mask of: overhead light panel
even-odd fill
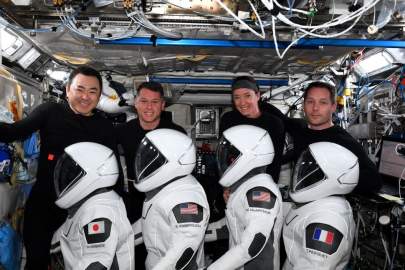
[[[4,29],[1,29],[0,36],[1,49],[5,57],[13,55],[16,51],[22,47],[23,43],[21,39],[17,36],[9,32]]]
[[[18,64],[23,68],[25,69],[27,68],[36,60],[41,56],[41,53],[37,51],[33,46],[31,49],[18,60]]]
[[[115,1],[111,0],[93,0],[93,2],[94,6],[98,8],[106,6],[111,4]]]
[[[380,51],[380,52],[370,55],[359,61],[355,68],[356,72],[362,75],[370,76],[375,74],[380,73],[393,67],[394,59],[391,54],[384,50]]]
[[[69,73],[65,71],[51,70],[47,70],[47,75],[52,79],[58,81],[64,81],[68,78],[69,74]]]

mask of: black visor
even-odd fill
[[[55,189],[57,197],[61,196],[79,181],[82,177],[86,175],[86,173],[68,154],[64,153],[58,160],[54,172],[54,179]]]
[[[220,176],[222,176],[228,168],[232,166],[237,160],[241,154],[241,152],[226,139],[227,138],[222,137],[218,145],[217,150],[217,154],[216,152],[218,163],[218,167]]]
[[[292,180],[292,187],[293,191],[299,191],[313,186],[319,184],[326,179],[325,175],[319,165],[314,158],[309,148],[302,153],[297,162],[295,166],[294,173]]]
[[[144,137],[139,146],[136,154],[135,163],[135,171],[136,177],[135,182],[139,183],[145,180],[149,176],[151,175],[168,162],[165,156],[145,137]]]

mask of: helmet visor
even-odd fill
[[[310,188],[319,184],[326,179],[325,175],[317,162],[314,158],[309,148],[303,152],[299,158],[295,166],[291,187],[293,192],[301,191]]]
[[[137,151],[135,161],[135,172],[136,176],[135,183],[139,183],[144,181],[148,177],[156,172],[164,165],[168,162],[166,158],[153,144],[147,137],[144,137]]]
[[[218,163],[218,168],[220,176],[221,176],[230,168],[236,163],[238,159],[241,155],[241,152],[226,139],[226,138],[222,137],[218,145],[217,150],[217,154],[216,152]]]
[[[86,173],[83,168],[72,159],[68,154],[64,153],[58,160],[54,172],[54,179],[55,189],[57,197],[61,196],[71,189],[72,187],[76,185],[81,178],[86,175]]]

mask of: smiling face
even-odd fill
[[[332,115],[336,110],[336,103],[332,102],[332,98],[328,89],[321,87],[314,87],[309,89],[305,98],[304,103],[304,110],[308,123],[310,129],[320,130],[328,128],[333,125],[332,120]]]
[[[74,112],[81,115],[88,116],[92,114],[92,110],[97,106],[101,93],[101,88],[100,83],[97,77],[92,76],[88,76],[81,74],[77,74],[69,85],[66,86],[66,93],[69,105]]]
[[[244,116],[248,118],[256,118],[260,116],[260,111],[259,107],[258,102],[260,98],[260,94],[251,89],[245,88],[238,88],[240,89],[235,89],[232,93],[232,97],[235,108]]]
[[[139,119],[141,125],[143,129],[149,130],[153,129],[157,127],[160,121],[160,116],[163,109],[164,109],[165,103],[160,93],[151,90],[147,88],[142,88],[138,93],[138,95],[135,100],[135,107],[137,111]]]

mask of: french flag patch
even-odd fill
[[[313,236],[313,240],[316,240],[325,243],[332,246],[334,238],[334,233],[326,230],[324,230],[320,228],[315,228],[315,230]]]
[[[192,214],[197,215],[198,213],[198,209],[197,204],[193,203],[184,203],[180,205],[180,214]]]
[[[266,202],[270,202],[271,197],[269,192],[263,191],[253,191],[252,196],[252,200],[255,201]]]

